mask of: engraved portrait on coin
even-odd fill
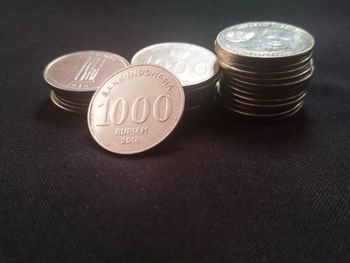
[[[251,22],[232,26],[225,29],[220,32],[217,38],[217,42],[220,46],[228,51],[244,56],[261,57],[278,57],[300,55],[311,51],[314,45],[314,39],[309,33],[299,28],[286,24],[274,22]]]

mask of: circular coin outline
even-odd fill
[[[175,75],[168,70],[162,67],[157,65],[143,64],[136,65],[131,65],[127,67],[120,70],[105,80],[96,91],[93,96],[90,102],[87,112],[87,117],[88,127],[91,135],[94,139],[101,147],[110,152],[122,155],[129,155],[141,153],[155,147],[167,138],[175,129],[179,123],[183,115],[185,107],[185,95],[183,87],[181,83]],[[127,70],[134,68],[141,67],[146,67],[153,67],[159,70],[163,71],[173,77],[173,81],[178,85],[175,86],[179,87],[180,97],[180,107],[178,110],[177,115],[172,124],[168,129],[166,133],[162,134],[158,139],[147,146],[131,151],[124,152],[109,148],[96,136],[95,132],[92,127],[93,127],[91,113],[94,101],[99,94],[99,91],[103,89],[106,83],[107,83],[113,78],[117,75]]]
[[[217,36],[216,40],[220,47],[228,53],[232,53],[236,55],[241,57],[254,58],[260,58],[264,59],[268,58],[270,59],[279,58],[283,58],[299,56],[306,53],[310,51],[314,48],[315,43],[315,39],[310,33],[303,29],[293,25],[285,23],[270,21],[253,21],[251,22],[241,23],[224,28]],[[292,53],[290,52],[285,53],[281,52],[276,52],[276,54],[272,54],[272,52],[268,53],[251,52],[247,52],[235,50],[231,50],[226,48],[220,39],[227,31],[234,29],[238,29],[241,27],[253,27],[255,24],[255,27],[267,25],[273,26],[277,26],[281,28],[292,31],[295,33],[302,33],[308,40],[311,43],[309,47],[299,52]]]
[[[97,90],[99,88],[89,88],[79,89],[66,87],[65,85],[61,85],[55,81],[51,78],[49,72],[57,63],[62,61],[72,56],[79,55],[84,55],[90,53],[98,53],[102,55],[104,54],[107,55],[111,56],[115,58],[122,64],[123,64],[124,68],[129,66],[130,64],[127,59],[117,54],[110,52],[106,51],[94,50],[86,50],[82,51],[72,52],[58,57],[51,61],[45,68],[43,72],[43,76],[46,82],[50,85],[57,89],[73,92],[89,92]]]

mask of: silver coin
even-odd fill
[[[298,67],[284,71],[267,71],[263,72],[257,71],[249,71],[237,68],[238,67],[231,67],[228,69],[222,69],[222,74],[230,76],[231,75],[235,75],[237,74],[243,77],[260,78],[282,78],[301,73],[302,72],[311,67],[313,67],[313,62],[312,60],[307,63],[303,65],[300,67]]]
[[[276,105],[276,107],[266,107],[265,100],[263,103],[265,104],[258,104],[240,100],[232,99],[231,95],[229,96],[226,95],[224,90],[220,84],[217,87],[217,97],[220,102],[224,108],[235,115],[252,119],[265,120],[278,120],[287,118],[292,116],[296,113],[302,108],[303,98],[295,99],[290,103],[282,104],[285,102],[273,102],[269,105]]]
[[[83,113],[84,111],[84,109],[77,108],[67,105],[58,99],[55,95],[53,91],[51,91],[50,94],[50,98],[54,105],[55,105],[61,109],[74,113]],[[85,110],[86,112],[86,109]]]
[[[231,79],[229,80],[236,81],[242,83],[256,84],[260,86],[261,85],[271,85],[275,84],[277,85],[290,83],[294,83],[305,78],[306,77],[311,76],[313,72],[313,68],[312,67],[308,67],[302,72],[296,73],[298,74],[293,74],[286,76],[275,78],[268,78],[252,77],[248,77],[244,75],[233,73],[224,73],[226,78]]]
[[[153,65],[134,65],[119,71],[106,80],[95,93],[90,103],[87,116],[90,133],[99,145],[112,152],[122,154],[132,154],[142,152],[151,148],[157,145],[167,137],[174,129],[180,120],[184,110],[185,98],[183,88],[177,78],[169,71],[161,67]]]
[[[306,90],[304,89],[300,91],[293,93],[287,94],[283,93],[282,96],[276,96],[276,94],[262,94],[262,95],[255,93],[251,93],[247,92],[234,88],[227,89],[225,86],[221,86],[221,91],[223,91],[229,95],[227,96],[234,96],[242,99],[248,101],[257,102],[262,104],[267,103],[286,103],[295,99],[302,97],[306,94]]]
[[[101,51],[82,51],[64,55],[54,60],[48,64],[43,73],[45,81],[57,89],[75,92],[80,92],[95,91],[107,77],[119,70],[129,65],[128,61],[124,58],[118,55],[109,52]]]
[[[300,76],[302,77],[295,79],[290,80],[292,81],[286,81],[266,83],[252,82],[245,79],[246,80],[239,79],[235,77],[225,78],[226,81],[235,85],[237,84],[248,88],[259,89],[264,88],[268,89],[269,88],[287,88],[292,87],[299,86],[306,82],[310,80],[313,74],[313,71],[309,71],[306,75]]]
[[[80,105],[74,104],[69,101],[67,101],[63,100],[52,91],[51,90],[51,95],[56,101],[62,105],[67,108],[70,108],[74,110],[81,111],[86,111],[88,105]]]
[[[258,96],[285,97],[289,96],[294,94],[295,95],[307,89],[308,83],[310,79],[305,81],[301,83],[298,83],[294,85],[284,86],[279,85],[269,86],[251,86],[245,85],[241,83],[235,82],[233,82],[229,80],[224,79],[221,81],[223,88],[232,89],[230,90],[235,91],[237,90],[243,93],[252,94],[252,93]]]
[[[289,115],[290,113],[294,112],[298,109],[303,105],[303,101],[295,105],[292,106],[294,107],[289,107],[280,111],[269,111],[265,112],[263,111],[259,111],[255,109],[248,108],[244,108],[240,106],[229,104],[223,100],[223,104],[225,108],[236,113],[247,116],[263,118],[269,118],[280,117],[285,115]]]
[[[298,113],[299,112],[300,112],[303,107],[303,104],[300,104],[291,111],[287,112],[287,113],[274,116],[261,115],[249,114],[248,112],[248,114],[243,111],[231,109],[224,106],[224,108],[230,112],[234,115],[245,119],[250,119],[264,121],[277,121],[286,119],[292,117]]]
[[[90,100],[93,94],[94,93],[90,91],[88,92],[74,92],[58,89],[54,87],[52,87],[52,89],[55,93],[55,94],[61,98],[62,98],[73,101],[84,103],[89,103]]]
[[[55,96],[56,98],[64,103],[71,105],[76,107],[87,108],[89,104],[89,102],[85,102],[77,101],[65,98],[62,97],[57,94],[55,94]],[[54,92],[53,90],[52,92]]]
[[[307,86],[314,72],[313,57],[314,38],[304,30],[287,24],[272,22],[251,22],[233,26],[225,29],[219,33],[215,42],[215,49],[222,74],[222,79],[217,89],[217,96],[227,110],[234,113],[251,118],[264,119],[278,119],[291,116],[300,110],[307,92]]]
[[[134,55],[131,61],[131,65],[140,64],[153,64],[161,66],[167,69],[171,72],[178,78],[185,89],[189,87],[201,85],[217,76],[219,68],[215,54],[205,48],[193,44],[185,43],[171,42],[169,43],[160,43],[143,48]]]
[[[263,58],[259,58],[258,61],[251,59],[249,63],[235,59],[228,60],[227,58],[223,57],[218,53],[217,55],[218,59],[218,63],[222,69],[223,68],[229,70],[237,68],[241,70],[246,71],[255,72],[265,74],[269,72],[281,72],[293,70],[307,65],[314,56],[310,55],[294,61],[290,61],[288,60],[283,63],[272,63],[271,59]],[[276,61],[276,59],[273,60]]]
[[[293,92],[287,93],[274,93],[272,92],[267,94],[265,93],[250,92],[240,89],[233,87],[227,88],[226,86],[222,85],[221,89],[225,89],[228,92],[234,93],[234,94],[243,96],[247,98],[255,99],[265,101],[263,100],[272,101],[288,101],[292,99],[297,97],[306,92],[305,88]]]
[[[221,31],[218,35],[216,40],[219,46],[228,53],[232,53],[242,57],[265,58],[276,58],[298,56],[311,52],[314,46],[314,38],[306,31],[294,26],[282,23],[272,22],[251,22],[232,26]]]
[[[247,97],[245,97],[235,93],[230,93],[226,90],[221,88],[220,92],[228,99],[233,102],[236,102],[247,106],[258,107],[265,107],[270,108],[283,107],[294,104],[294,103],[302,101],[305,97],[307,93],[308,92],[304,92],[297,96],[294,96],[283,101],[279,100],[262,100],[254,99]]]

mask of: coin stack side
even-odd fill
[[[303,101],[307,93],[307,87],[314,72],[313,55],[314,39],[308,32],[294,26],[275,22],[250,22],[229,27],[221,31],[218,35],[215,42],[215,48],[222,73],[222,80],[217,89],[218,97],[226,109],[235,114],[251,118],[262,119],[280,119],[292,116],[302,108]]]

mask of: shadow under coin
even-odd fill
[[[50,99],[45,99],[39,106],[34,113],[34,117],[41,122],[55,126],[66,128],[87,127],[87,118],[85,113],[79,113],[69,112],[59,108],[52,103]]]
[[[215,128],[213,127],[218,136],[226,137],[227,136],[233,136],[238,143],[243,143],[246,145],[253,145],[257,148],[262,147],[280,147],[282,142],[285,148],[289,146],[288,142],[294,142],[290,145],[298,146],[303,145],[310,138],[312,131],[312,119],[308,116],[307,109],[302,108],[301,110],[294,115],[288,118],[280,120],[268,121],[249,119],[231,114],[231,113],[219,106],[216,108],[216,114],[221,116],[220,121],[215,123]]]
[[[126,158],[139,159],[147,157],[152,157],[163,156],[168,155],[176,151],[176,137],[173,133],[167,138],[159,144],[152,148],[143,152],[127,155],[123,154],[119,154],[108,151],[98,144],[90,134],[86,134],[83,138],[84,142],[89,145],[95,150],[99,151],[106,154],[110,156],[121,158]]]

